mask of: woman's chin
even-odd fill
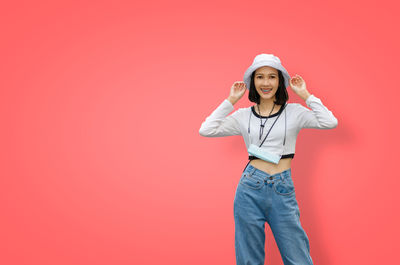
[[[259,94],[261,98],[268,99],[269,99],[273,98],[275,94],[269,93],[264,93],[266,94],[262,93],[260,94]]]

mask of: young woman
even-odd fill
[[[335,116],[322,104],[321,100],[308,92],[305,82],[300,75],[296,75],[291,78],[286,70],[281,64],[280,59],[272,54],[261,54],[256,56],[251,66],[246,70],[243,81],[234,82],[231,88],[229,97],[218,106],[202,124],[199,131],[200,135],[207,137],[218,137],[234,135],[239,135],[243,136],[249,155],[249,160],[242,174],[237,186],[234,200],[235,242],[236,261],[237,265],[253,265],[264,264],[265,258],[265,221],[269,224],[285,265],[308,265],[313,263],[310,253],[309,239],[300,222],[300,214],[291,173],[291,162],[294,157],[296,139],[300,130],[304,128],[329,129],[335,128],[338,122]],[[249,100],[257,104],[251,107],[238,109],[228,116],[234,109],[233,106],[244,94],[249,88]],[[298,103],[288,103],[288,94],[286,88],[289,84],[294,92],[301,98],[311,110]]]

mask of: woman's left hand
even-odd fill
[[[302,77],[296,74],[291,78],[289,82],[290,86],[295,93],[305,100],[310,94],[307,90],[305,81],[304,81]]]

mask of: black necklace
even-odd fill
[[[262,121],[261,113],[260,111],[258,103],[257,105],[258,111],[260,115],[260,127],[259,136],[259,140],[261,140],[264,128],[265,125],[274,108],[275,106],[275,101],[273,105],[273,106],[270,112],[268,117],[267,117],[265,122],[263,124]]]

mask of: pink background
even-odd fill
[[[309,91],[322,100],[338,119],[338,127],[331,130],[305,129],[299,133],[292,169],[301,215],[301,222],[309,237],[313,264],[333,265],[360,264],[392,264],[398,260],[399,215],[398,131],[399,19],[397,1],[210,1],[202,2],[180,1],[151,1],[147,4],[137,4],[131,1],[9,1],[0,5],[1,52],[0,105],[1,128],[0,227],[0,264],[75,264],[235,264],[233,204],[235,190],[242,171],[247,162],[247,154],[243,139],[239,136],[223,138],[206,138],[199,135],[200,124],[228,96],[232,82],[242,80],[243,74],[258,53],[271,53],[279,57],[291,76],[297,73],[305,79]],[[266,264],[283,264],[272,234],[267,225]],[[234,108],[251,106],[247,92]],[[305,103],[288,87],[290,102]]]

